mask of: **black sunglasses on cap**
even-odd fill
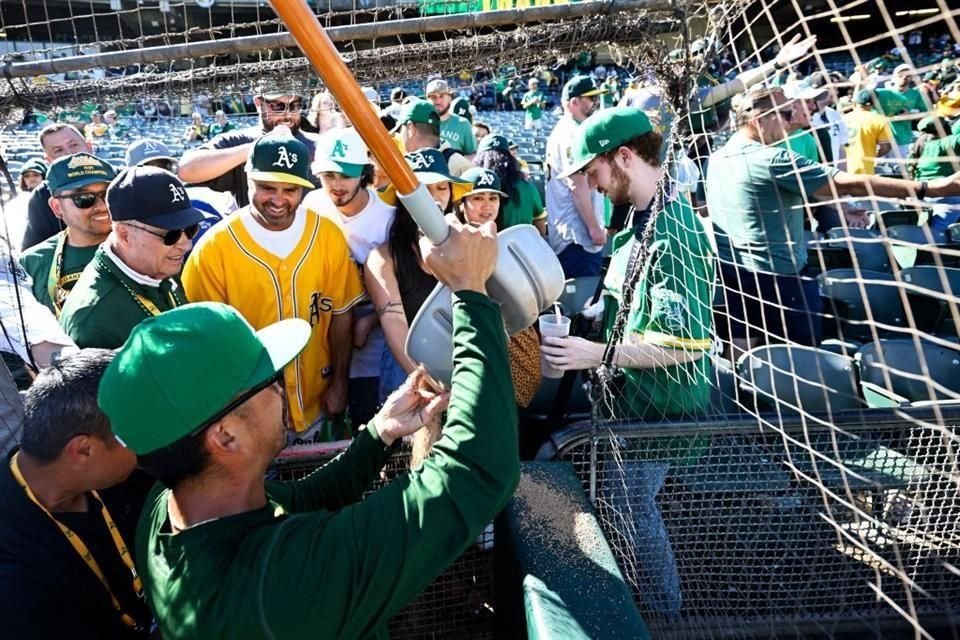
[[[192,240],[197,234],[199,230],[199,224],[194,224],[182,229],[177,229],[169,230],[164,233],[156,232],[142,226],[129,225],[162,239],[164,246],[173,246],[179,241],[182,234],[186,234],[187,238]]]
[[[98,199],[106,202],[106,191],[97,193],[85,192],[67,195],[59,195],[55,197],[58,199],[70,199],[77,208],[82,209],[88,209],[94,206]]]

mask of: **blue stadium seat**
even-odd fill
[[[853,257],[850,262],[850,267],[858,267],[863,270],[871,271],[890,272],[891,268],[890,258],[884,245],[883,240],[878,231],[865,229],[834,228],[827,232],[828,241],[823,244],[825,249],[831,247],[844,247]]]
[[[916,328],[922,332],[947,336],[958,336],[958,327],[953,317],[960,312],[960,269],[931,266],[916,266],[905,269],[901,272],[902,281],[907,284],[906,291],[908,303]]]
[[[960,344],[948,347],[910,338],[882,340],[864,345],[857,354],[862,390],[869,406],[905,406],[912,403],[927,402],[960,401]]]
[[[836,323],[837,336],[845,340],[855,340],[866,342],[874,339],[875,334],[881,336],[898,333],[898,328],[907,326],[905,314],[899,291],[900,287],[893,274],[853,269],[835,269],[819,275],[820,292],[827,302],[825,311],[831,312]],[[825,319],[825,334],[831,321],[829,317]]]

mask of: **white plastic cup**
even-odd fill
[[[539,328],[542,337],[565,337],[569,335],[570,325],[570,319],[564,316],[559,316],[556,314],[551,313],[539,316]],[[541,354],[541,365],[543,377],[556,379],[563,376],[564,371],[552,367]]]

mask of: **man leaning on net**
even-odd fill
[[[386,623],[463,552],[510,497],[519,479],[515,404],[500,308],[486,296],[485,283],[492,271],[497,252],[494,226],[464,227],[452,219],[451,235],[440,247],[421,241],[425,264],[454,292],[453,315],[454,373],[443,437],[433,447],[434,453],[417,472],[399,479],[358,502],[390,455],[393,443],[440,415],[447,398],[421,389],[416,375],[397,391],[342,455],[302,481],[264,483],[265,472],[285,442],[278,375],[306,344],[311,329],[300,318],[283,321],[256,332],[231,307],[217,303],[190,304],[145,321],[135,330],[107,371],[98,398],[118,438],[138,454],[140,464],[163,482],[147,500],[135,545],[148,597],[166,640],[189,638],[386,638]]]

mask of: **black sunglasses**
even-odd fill
[[[131,225],[150,234],[162,239],[164,246],[173,246],[179,241],[182,234],[186,234],[187,238],[192,240],[197,234],[199,230],[199,224],[194,224],[182,229],[169,230],[164,233],[159,233],[138,225]]]
[[[85,192],[67,195],[61,195],[55,196],[59,199],[70,199],[77,208],[82,209],[88,209],[94,206],[98,199],[106,203],[106,191],[97,193]]]
[[[266,105],[269,111],[273,113],[280,113],[302,111],[302,104],[300,100],[293,100],[288,102],[280,101],[266,101]]]
[[[265,389],[282,380],[282,371],[244,392],[225,407],[203,423],[203,424],[188,435],[195,436],[201,433],[210,426],[219,421],[243,404]]]

